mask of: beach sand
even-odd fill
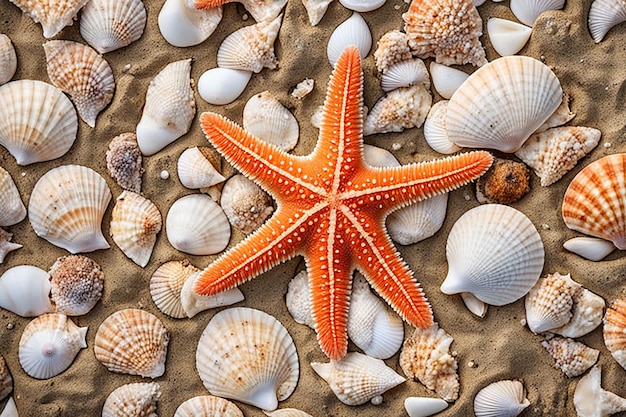
[[[543,59],[554,71],[571,100],[571,110],[577,114],[570,124],[599,128],[603,135],[599,145],[558,183],[543,188],[533,173],[530,193],[513,206],[528,216],[539,231],[546,251],[544,273],[570,273],[573,279],[603,297],[609,306],[625,287],[626,261],[619,250],[597,264],[563,250],[562,242],[579,234],[567,229],[560,215],[561,202],[566,187],[580,168],[605,155],[626,151],[624,133],[626,122],[626,25],[613,28],[602,43],[595,45],[588,32],[586,20],[591,0],[569,1],[563,10],[543,13],[535,24],[530,41],[520,54]],[[18,363],[18,342],[29,319],[0,310],[0,352],[6,359],[14,379],[14,394],[20,416],[98,416],[109,393],[124,383],[148,381],[139,377],[110,372],[94,358],[93,348],[96,331],[106,317],[122,308],[143,308],[161,319],[170,333],[165,375],[156,379],[163,393],[158,406],[159,416],[172,416],[177,407],[191,396],[207,395],[195,367],[195,351],[200,334],[216,311],[205,311],[192,319],[176,320],[165,316],[152,304],[148,282],[153,271],[165,261],[186,259],[203,269],[215,256],[191,256],[174,250],[162,230],[149,263],[144,269],[127,259],[109,237],[112,201],[101,224],[112,248],[87,254],[103,267],[106,287],[101,301],[88,315],[72,318],[79,326],[88,326],[87,348],[80,352],[71,367],[58,376],[42,381],[27,376]],[[435,236],[412,246],[397,246],[431,301],[436,320],[454,339],[451,349],[457,354],[461,386],[460,397],[441,416],[473,416],[473,398],[482,387],[500,379],[522,379],[531,404],[523,416],[575,416],[572,398],[578,378],[566,378],[540,343],[543,338],[530,332],[521,322],[525,317],[523,299],[502,307],[490,307],[485,319],[471,315],[458,296],[443,295],[438,289],[447,272],[445,245],[451,226],[464,212],[477,205],[473,184],[451,192],[445,224]],[[197,80],[203,72],[216,66],[216,50],[224,38],[238,28],[253,23],[239,3],[226,4],[221,24],[209,39],[196,47],[176,48],[166,43],[160,34],[156,20],[163,1],[145,1],[149,20],[141,40],[104,56],[113,68],[117,86],[112,103],[101,113],[93,130],[80,120],[78,137],[69,153],[58,159],[21,168],[4,148],[0,148],[1,165],[10,172],[26,205],[36,181],[51,168],[66,164],[85,164],[105,177],[115,199],[122,191],[106,171],[105,152],[111,139],[122,132],[133,132],[140,118],[149,81],[168,63],[192,57],[192,79]],[[241,123],[244,104],[252,96],[267,89],[292,111],[300,125],[300,140],[293,154],[309,154],[317,140],[317,130],[311,126],[310,117],[323,101],[331,68],[326,57],[326,43],[334,28],[352,13],[334,1],[319,26],[311,27],[301,1],[290,0],[275,47],[280,68],[257,73],[236,102],[223,106],[208,105],[196,93],[197,113],[215,111]],[[240,305],[260,309],[279,318],[294,339],[300,362],[300,377],[297,389],[280,407],[297,407],[315,416],[404,416],[403,400],[410,396],[437,396],[418,382],[408,381],[384,394],[383,404],[352,407],[340,403],[326,383],[313,372],[309,362],[327,362],[311,329],[292,320],[283,302],[289,281],[304,264],[300,257],[276,267],[240,287],[246,298]],[[185,148],[207,144],[196,117],[189,132],[156,155],[144,158],[143,194],[157,205],[164,218],[174,200],[195,192],[182,187],[176,175],[176,159]],[[48,82],[41,27],[6,0],[0,1],[0,32],[9,35],[18,54],[18,69],[13,79],[36,79]],[[68,253],[36,236],[27,219],[7,229],[24,247],[9,254],[0,268],[0,273],[15,265],[30,264],[48,270],[57,258]],[[398,133],[367,136],[364,142],[391,150],[403,164],[439,157],[424,141],[421,127]],[[601,327],[579,340],[599,350],[604,388],[626,397],[625,373],[604,346]],[[389,0],[381,9],[363,14],[376,41],[387,31],[404,28],[401,16],[410,6],[402,0]],[[372,52],[363,60],[365,105],[371,108],[382,94]],[[486,34],[481,37],[489,60],[497,58],[486,33],[486,20],[491,16],[514,19],[507,2],[488,2],[479,8]],[[313,92],[300,101],[288,95],[294,86],[307,77],[316,80]],[[55,37],[82,42],[76,22]],[[237,402],[246,416],[263,416],[261,410]],[[385,362],[401,374],[397,354]],[[244,235],[235,229],[230,242],[232,248]],[[167,181],[160,178],[162,169],[171,173]],[[411,326],[405,325],[405,336],[412,334]]]

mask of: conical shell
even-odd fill
[[[4,168],[0,167],[0,226],[4,227],[14,225],[22,221],[26,216],[26,209],[22,201],[18,190],[10,174]]]
[[[0,87],[0,102],[4,103],[0,110],[0,145],[4,146],[15,158],[19,165],[27,165],[32,163],[53,160],[63,155],[69,150],[77,136],[78,122],[74,107],[69,99],[64,95],[62,91],[51,85],[38,80],[18,80],[6,84]]]
[[[461,150],[461,147],[451,142],[448,136],[445,124],[448,100],[442,100],[435,103],[431,108],[424,123],[424,127],[423,132],[425,140],[430,147],[437,152],[444,154],[452,154]]]
[[[186,149],[180,156],[177,165],[178,176],[183,186],[193,189],[207,188],[226,180],[217,170],[213,163],[219,162],[219,156],[212,153],[211,148],[207,147],[194,147]]]
[[[542,342],[542,346],[546,349],[555,360],[555,367],[560,368],[567,377],[575,377],[581,375],[597,362],[600,351],[587,346],[583,343],[567,338],[556,337],[546,341]]]
[[[430,88],[430,79],[425,65],[423,61],[419,59],[409,59],[411,60],[400,61],[392,65],[385,70],[381,77],[381,87],[383,91],[388,92],[398,88],[407,87],[420,84],[424,85],[427,89]]]
[[[286,152],[290,151],[296,146],[299,136],[299,126],[297,121],[291,112],[284,106],[268,91],[264,91],[251,97],[246,104],[243,111],[243,125],[244,129],[261,139],[277,146]]]
[[[508,56],[496,59],[473,73],[456,91],[450,100],[447,110],[446,127],[450,140],[460,146],[464,147],[496,149],[508,153],[517,151],[533,132],[545,122],[562,103],[562,90],[558,79],[548,66],[533,58],[522,56]]]
[[[183,309],[190,319],[200,312],[213,308],[231,305],[244,300],[244,294],[236,287],[230,289],[210,296],[201,295],[195,292],[193,288],[200,273],[199,271],[188,278],[184,283],[180,296]]]
[[[449,100],[456,91],[469,76],[469,74],[461,70],[434,62],[431,62],[429,67],[433,85],[436,91],[445,99]]]
[[[604,319],[603,334],[605,345],[617,362],[626,370],[626,295],[622,295],[614,301],[611,307],[607,309]]]
[[[0,307],[10,311],[23,317],[33,317],[53,312],[54,310],[49,298],[51,287],[49,274],[45,271],[37,267],[29,265],[20,265],[7,269],[0,277]]]
[[[142,155],[138,145],[135,133],[123,133],[113,138],[109,144],[106,154],[107,169],[112,178],[116,181],[118,185],[124,189],[137,193],[141,193],[142,175],[144,171],[142,164]]]
[[[572,280],[569,274],[563,276],[558,272],[539,279],[526,296],[525,302],[526,314],[526,321],[531,331],[535,333],[539,333],[560,327],[566,324],[571,320],[575,294],[583,289],[579,284]]]
[[[96,172],[89,168],[78,165],[66,165],[52,169],[42,176],[35,185],[30,198],[28,210],[30,223],[36,234],[53,244],[67,250],[72,253],[87,252],[109,248],[108,244],[101,231],[101,222],[105,211],[112,196],[105,180]]]
[[[601,368],[596,364],[589,373],[580,379],[575,389],[573,401],[576,411],[578,417],[602,417],[611,415],[622,411],[626,411],[626,398],[620,397],[612,392],[606,391],[601,387]]]
[[[312,417],[311,415],[303,411],[297,409],[291,408],[286,408],[284,409],[280,409],[273,411],[263,411],[267,416],[274,417]]]
[[[87,327],[80,328],[63,314],[52,313],[40,316],[31,321],[25,328],[20,340],[18,355],[21,366],[28,375],[38,379],[48,379],[61,373],[69,367],[81,349],[87,347],[85,339]]]
[[[7,254],[14,250],[18,249],[22,247],[22,245],[12,242],[11,243],[12,234],[5,231],[4,229],[0,228],[0,265],[3,261]]]
[[[242,417],[244,416],[240,409],[233,403],[220,397],[205,395],[207,396],[197,396],[187,400],[178,407],[175,412],[174,417]]]
[[[446,247],[446,254],[449,265],[447,277],[441,286],[441,291],[447,294],[470,292],[484,303],[499,306],[511,303],[524,296],[535,284],[542,272],[544,261],[544,250],[540,235],[532,223],[523,213],[509,206],[494,204],[487,204],[471,209],[458,219],[449,234]]]
[[[222,192],[220,203],[223,210],[231,225],[240,229],[246,234],[250,234],[261,226],[274,210],[272,203],[271,197],[256,184],[241,174],[237,174],[229,179],[224,185]]]
[[[516,380],[504,380],[489,384],[478,392],[474,400],[474,412],[477,417],[514,417],[520,414],[526,408],[531,404],[525,397],[523,383]]]
[[[205,41],[216,29],[222,18],[222,6],[200,10],[194,6],[193,1],[181,0],[166,0],[163,4],[158,16],[158,24],[161,34],[167,42],[176,47],[186,47],[196,45]]]
[[[529,27],[516,22],[495,17],[490,17],[487,23],[487,28],[490,40],[497,53],[502,56],[513,55],[520,51],[527,43],[533,30]]]
[[[626,21],[626,5],[623,1],[613,0],[594,0],[590,8],[588,22],[589,30],[594,41],[597,43],[601,42],[611,28],[621,23]]]
[[[162,394],[159,384],[155,382],[149,383],[134,383],[122,385],[110,393],[105,402],[102,411],[102,417],[158,417],[156,412],[158,400]]]
[[[531,174],[529,168],[521,162],[507,159],[494,158],[494,161],[488,171],[476,180],[476,197],[478,202],[483,203],[506,204],[512,204],[522,199],[530,190]]]
[[[399,88],[390,92],[385,96],[378,100],[367,116],[363,125],[363,136],[379,133],[400,132],[411,127],[420,127],[424,122],[432,104],[432,97],[429,90],[422,84],[418,84],[410,87]]]
[[[95,336],[94,351],[96,357],[109,371],[154,378],[161,376],[165,371],[165,362],[169,335],[163,323],[154,315],[146,311],[138,309],[126,309],[116,312],[106,318],[99,328]]]
[[[163,264],[156,269],[152,275],[150,281],[150,293],[155,304],[160,311],[169,316],[175,318],[182,318],[187,317],[181,302],[181,292],[184,284],[187,279],[194,274],[201,270],[190,264],[187,259],[182,261],[170,261]]]
[[[346,47],[350,45],[354,45],[358,48],[361,58],[364,59],[368,54],[372,45],[372,36],[369,28],[366,22],[359,13],[354,12],[350,17],[335,28],[328,41],[327,48],[327,55],[330,63],[333,67]]]
[[[393,30],[384,34],[377,42],[377,48],[374,53],[374,57],[376,61],[376,66],[379,72],[383,73],[393,65],[399,62],[409,60],[412,58],[412,53],[408,44],[408,36],[404,33],[397,30]]]
[[[41,23],[43,30],[43,36],[46,38],[51,38],[58,34],[64,27],[73,24],[73,19],[79,11],[89,0],[41,0],[37,1],[25,0],[10,0],[16,5],[36,23]]]
[[[563,8],[565,0],[511,0],[510,5],[511,10],[518,20],[527,25],[532,27],[535,21],[540,14],[548,10],[558,10]]]
[[[4,34],[0,34],[0,85],[4,84],[11,80],[17,68],[17,59],[14,47],[9,37]]]
[[[13,380],[4,358],[1,354],[0,357],[0,401],[4,400],[13,390]]]
[[[104,274],[100,265],[88,257],[80,255],[71,255],[58,258],[49,271],[50,276],[51,292],[50,296],[56,312],[72,316],[77,316],[87,314],[101,298],[104,286]]]
[[[278,402],[287,399],[296,387],[299,375],[299,367],[298,358],[293,341],[285,328],[274,317],[255,309],[239,307],[223,310],[215,315],[209,322],[200,339],[196,355],[196,365],[202,381],[211,394],[240,401],[267,410],[277,409]]]
[[[68,41],[55,40],[46,42],[43,46],[46,55],[48,75],[53,85],[69,94],[82,120],[86,122],[91,128],[95,127],[96,119],[98,115],[112,100],[115,88],[115,82],[112,70],[106,60],[90,47],[76,42]]]
[[[80,32],[83,39],[97,51],[102,54],[124,47],[137,40],[142,36],[146,23],[146,10],[141,0],[94,0],[88,2],[81,11],[80,26]]]

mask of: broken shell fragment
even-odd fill
[[[513,21],[494,17],[490,17],[487,23],[487,28],[490,40],[496,52],[502,56],[514,55],[524,47],[531,35],[532,29],[529,27]]]
[[[555,360],[555,367],[560,368],[567,377],[575,377],[581,375],[597,362],[600,351],[589,347],[583,343],[567,338],[555,337],[542,343],[542,346],[546,349]]]
[[[601,368],[596,364],[589,373],[580,379],[575,389],[573,401],[578,417],[605,417],[626,410],[626,399],[606,390],[601,387]]]
[[[22,245],[12,242],[11,241],[13,235],[5,231],[4,229],[0,228],[0,264],[3,262],[8,253],[17,249],[24,247]]]

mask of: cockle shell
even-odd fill
[[[85,339],[87,327],[78,328],[66,315],[55,313],[41,315],[31,321],[25,328],[20,340],[18,355],[21,366],[28,375],[38,379],[48,379],[61,373],[69,367],[81,349],[87,347]]]
[[[448,352],[454,339],[435,323],[429,329],[416,329],[413,334],[404,342],[399,360],[400,366],[407,377],[417,379],[429,389],[434,391],[445,400],[449,402],[454,401],[458,398],[460,389],[457,360]]]
[[[202,99],[211,104],[219,105],[223,105],[231,103],[239,97],[247,85],[250,80],[252,73],[251,71],[237,70],[217,67],[209,70],[203,73],[199,78],[197,88]]]
[[[525,397],[523,385],[521,381],[515,380],[502,380],[488,385],[479,391],[474,399],[474,412],[477,417],[514,417],[520,414],[526,408],[531,404]]]
[[[0,102],[4,103],[0,110],[0,145],[4,146],[15,158],[19,165],[27,165],[32,163],[53,160],[63,155],[69,150],[77,136],[78,124],[76,112],[70,100],[57,88],[44,82],[35,80],[16,80],[8,83],[0,87]]]
[[[626,398],[620,397],[612,392],[606,391],[601,387],[601,368],[596,364],[589,373],[580,379],[575,389],[573,401],[576,411],[578,417],[606,417],[619,412],[626,411]]]
[[[142,166],[142,155],[138,145],[135,133],[123,133],[113,138],[109,144],[106,154],[106,158],[107,168],[112,178],[116,181],[118,185],[124,189],[137,193],[141,193],[142,177],[144,170]]]
[[[112,196],[106,182],[98,173],[91,169],[80,165],[64,165],[50,170],[40,178],[33,189],[29,202],[28,213],[30,222],[36,234],[53,244],[67,250],[72,253],[87,252],[110,248],[100,229],[104,213]]]
[[[112,100],[115,88],[115,82],[112,70],[107,61],[92,48],[77,42],[56,40],[46,42],[43,46],[46,56],[48,75],[53,85],[67,93],[75,105],[79,115],[91,128],[95,127],[96,119],[98,115]]]
[[[243,115],[243,125],[244,129],[261,139],[277,146],[287,152],[291,150],[296,146],[299,136],[299,129],[298,122],[290,111],[284,106],[268,91],[264,91],[251,97],[244,106]]]
[[[494,60],[474,72],[456,91],[451,98],[447,108],[446,127],[450,140],[460,146],[476,148],[489,148],[509,153],[517,151],[533,132],[543,124],[562,103],[562,91],[559,81],[551,69],[540,61],[526,56],[506,56]]]
[[[0,356],[0,401],[4,400],[13,390],[13,381],[12,377],[5,360],[1,354]]]
[[[71,255],[58,258],[49,270],[51,289],[50,297],[56,312],[72,316],[77,316],[87,314],[101,298],[104,286],[104,274],[100,265],[88,257],[80,255]]]
[[[145,104],[141,120],[137,126],[137,141],[143,155],[148,156],[154,154],[189,131],[196,109],[190,77],[191,65],[191,58],[170,63],[151,80],[147,91]]]
[[[528,41],[532,32],[532,28],[513,21],[508,20],[495,17],[490,17],[487,23],[487,28],[490,40],[497,53],[502,56],[514,55],[524,47]]]
[[[0,167],[0,226],[4,227],[14,225],[22,221],[26,216],[26,209],[22,201],[18,190],[10,174],[4,168]]]
[[[45,271],[37,267],[29,265],[20,265],[7,269],[0,277],[0,307],[10,311],[23,317],[32,317],[41,315],[47,313],[53,312],[54,310],[49,298],[51,288],[49,274]]]
[[[325,14],[327,10],[329,5],[333,0],[302,0],[303,5],[304,5],[308,15],[309,21],[312,26],[316,26],[321,20]]]
[[[58,34],[64,27],[73,24],[73,19],[81,8],[86,4],[88,0],[69,0],[65,1],[51,0],[41,0],[37,1],[25,0],[10,0],[32,19],[36,23],[41,23],[43,30],[43,36],[46,38],[51,38]]]
[[[231,225],[242,230],[245,234],[249,234],[259,228],[274,211],[271,197],[256,184],[241,174],[237,174],[226,181],[223,188],[220,203],[223,210]]]
[[[333,67],[346,47],[350,45],[354,45],[358,48],[361,58],[364,59],[368,54],[372,45],[372,36],[369,27],[361,15],[354,11],[350,17],[335,28],[328,41],[327,48],[327,55],[330,63]]]
[[[436,91],[445,99],[449,100],[454,93],[469,76],[469,74],[461,70],[434,62],[431,62],[429,67],[433,85]]]
[[[201,336],[196,354],[196,366],[205,387],[214,395],[239,401],[267,410],[276,410],[279,401],[286,400],[295,389],[299,375],[299,366],[297,353],[291,337],[281,323],[273,317],[261,311],[249,308],[238,307],[220,311],[209,322]]]
[[[378,100],[365,119],[363,126],[363,136],[379,133],[400,132],[411,127],[420,127],[424,122],[432,104],[432,97],[429,90],[422,84],[418,84],[410,87],[399,88],[390,92],[385,96]]]
[[[159,383],[154,382],[149,383],[131,383],[120,386],[110,393],[105,402],[102,411],[102,417],[157,417],[156,410],[158,401],[162,394]]]
[[[626,295],[622,295],[615,300],[610,308],[608,308],[604,318],[603,335],[606,347],[618,363],[626,370]]]
[[[600,351],[587,346],[583,343],[567,338],[556,337],[549,340],[542,342],[542,346],[546,349],[555,360],[555,367],[560,368],[567,377],[575,377],[581,375],[597,362]]]
[[[506,159],[494,158],[494,161],[488,171],[476,180],[476,193],[477,201],[481,203],[512,204],[522,199],[530,190],[530,181],[531,173],[527,166],[517,161]]]
[[[430,79],[424,62],[420,59],[411,59],[409,60],[401,61],[394,64],[387,68],[383,73],[381,77],[381,87],[383,91],[388,92],[398,88],[421,84],[428,90],[430,87]]]
[[[461,150],[462,148],[450,141],[447,134],[445,124],[448,100],[442,100],[435,103],[431,108],[425,120],[423,132],[425,140],[430,147],[437,152],[444,154],[452,154]]]
[[[377,48],[374,53],[374,57],[376,61],[376,66],[379,72],[384,73],[388,68],[397,63],[402,61],[409,60],[413,57],[412,53],[408,44],[408,36],[404,33],[397,30],[393,30],[384,34],[377,43]]]
[[[284,409],[280,409],[273,411],[263,411],[267,416],[274,417],[314,417],[309,414],[303,411],[297,409],[291,408],[286,408]]]
[[[91,0],[81,9],[80,28],[81,35],[86,42],[101,54],[107,53],[126,46],[139,39],[143,34],[146,24],[146,10],[142,0]]]
[[[565,3],[565,0],[511,0],[510,5],[511,10],[517,19],[527,25],[532,27],[538,16],[545,11],[562,9]]]
[[[287,0],[194,0],[193,3],[197,9],[213,8],[221,6],[224,4],[237,1],[241,3],[252,16],[256,22],[261,22],[270,21],[276,18],[287,3]]]
[[[202,146],[200,147],[194,147],[186,149],[180,156],[177,163],[178,176],[183,186],[193,189],[207,188],[226,180],[218,171],[213,163],[219,163],[219,156],[209,147]]]
[[[242,417],[244,416],[240,409],[233,403],[220,397],[206,395],[204,396],[197,396],[189,399],[182,403],[175,411],[174,417]]]
[[[407,397],[404,402],[405,409],[409,417],[425,417],[433,415],[445,410],[448,406],[447,402],[439,398],[419,397]]]
[[[14,47],[9,37],[4,34],[0,34],[0,85],[4,84],[11,80],[17,68],[17,59]]]
[[[94,352],[96,357],[109,371],[154,378],[161,376],[165,371],[165,362],[169,335],[163,323],[154,315],[146,311],[138,309],[125,309],[116,312],[106,318],[99,327],[95,337]]]
[[[594,0],[589,11],[588,24],[589,30],[594,41],[597,43],[601,42],[609,30],[613,27],[621,23],[626,21],[626,5],[623,1],[607,0]]]
[[[11,241],[13,235],[5,231],[4,229],[0,228],[0,264],[3,262],[6,255],[12,251],[23,247],[22,245],[12,242]]]
[[[205,41],[214,32],[221,20],[223,11],[221,6],[200,10],[194,6],[193,1],[183,0],[166,0],[161,9],[158,16],[158,25],[161,34],[167,42],[176,47],[187,47],[196,45]]]

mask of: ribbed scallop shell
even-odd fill
[[[96,119],[98,115],[112,100],[115,88],[115,82],[112,70],[107,61],[92,48],[77,42],[56,40],[46,42],[43,46],[46,55],[48,75],[53,85],[69,94],[82,120],[86,122],[91,128],[95,127]]]
[[[144,170],[142,166],[142,155],[138,145],[135,133],[123,133],[111,139],[106,154],[107,169],[111,176],[121,188],[137,193],[141,193],[142,177]]]
[[[544,261],[544,250],[540,235],[530,220],[521,212],[509,206],[494,204],[487,204],[471,209],[458,219],[452,228],[447,240],[446,251],[449,267],[448,273],[441,287],[441,291],[447,294],[469,292],[485,303],[498,306],[511,303],[524,296],[537,281],[542,272]]]
[[[444,193],[410,205],[410,206],[399,209],[390,214],[386,221],[387,230],[391,238],[396,242],[402,245],[410,245],[419,242],[432,236],[440,230],[444,222],[446,216],[448,199],[448,193]]]
[[[81,11],[80,26],[80,32],[83,39],[97,51],[102,54],[124,47],[137,40],[142,36],[146,23],[146,10],[141,0],[90,0]]]
[[[588,24],[589,30],[594,41],[597,43],[601,42],[609,30],[613,27],[621,23],[626,21],[626,4],[620,0],[594,0],[590,8],[588,20]]]
[[[452,154],[461,150],[461,147],[451,142],[448,136],[445,124],[448,100],[442,100],[435,103],[431,108],[425,120],[423,132],[425,140],[430,147],[437,152],[444,154]]]
[[[21,366],[28,375],[38,379],[48,379],[61,373],[69,367],[81,349],[87,347],[85,339],[87,327],[80,328],[63,314],[52,313],[40,316],[31,321],[25,328],[20,340],[18,355]]]
[[[187,317],[182,305],[181,298],[181,291],[186,280],[195,273],[200,272],[198,268],[190,264],[187,259],[182,261],[170,261],[163,264],[156,269],[152,275],[150,281],[150,293],[155,304],[160,311],[169,316],[175,318],[182,318]]]
[[[487,23],[487,28],[490,40],[497,53],[502,56],[513,55],[520,51],[527,43],[531,35],[532,29],[529,27],[516,22],[495,17],[490,17]]]
[[[12,377],[5,360],[1,354],[0,356],[0,401],[4,400],[13,390],[13,381]]]
[[[423,61],[419,59],[409,59],[411,60],[400,61],[392,65],[385,70],[381,77],[381,87],[383,91],[388,92],[398,88],[407,87],[420,84],[424,85],[427,89],[430,88],[430,79],[425,65]]]
[[[284,409],[280,409],[273,411],[263,411],[267,416],[274,417],[312,417],[311,415],[303,411],[297,409],[291,408],[286,408]]]
[[[201,336],[196,354],[196,365],[202,381],[211,394],[240,401],[267,410],[277,409],[278,402],[287,399],[296,387],[299,375],[299,366],[297,353],[291,337],[281,323],[273,317],[259,310],[240,307],[222,310],[211,319]]]
[[[297,121],[291,112],[284,106],[268,91],[264,91],[251,97],[246,104],[243,111],[243,125],[244,129],[261,139],[277,146],[286,152],[290,151],[296,146],[299,136],[299,126]]]
[[[15,73],[17,66],[17,59],[14,47],[9,37],[4,34],[0,34],[0,85],[4,84],[11,80],[11,79]]]
[[[207,188],[226,180],[218,171],[214,165],[219,163],[219,156],[211,148],[202,146],[189,148],[182,152],[178,160],[177,165],[178,176],[183,186],[193,189]]]
[[[110,393],[105,402],[102,411],[102,417],[158,417],[156,412],[158,400],[162,394],[159,384],[155,382],[149,383],[134,383],[122,385]]]
[[[182,403],[175,411],[174,417],[242,417],[244,416],[240,409],[233,403],[225,399],[219,397],[205,395],[207,396],[197,396],[189,399]]]
[[[626,370],[626,295],[622,295],[614,301],[611,307],[607,309],[604,319],[603,334],[605,345],[617,362]]]
[[[524,56],[508,56],[496,59],[473,73],[456,91],[451,98],[447,108],[446,128],[451,141],[462,147],[498,149],[503,152],[516,152],[533,132],[543,124],[562,103],[562,91],[559,81],[550,68],[538,60]]]
[[[222,6],[200,10],[194,6],[193,1],[181,0],[166,0],[163,4],[158,16],[158,24],[161,34],[167,42],[174,46],[181,47],[186,47],[196,45],[205,41],[216,29],[222,18]]]
[[[420,127],[424,122],[432,104],[432,97],[429,90],[422,84],[418,84],[410,87],[399,88],[388,93],[385,96],[378,100],[365,119],[363,126],[363,136],[379,133],[400,132],[411,127]]]
[[[589,347],[583,343],[567,338],[555,337],[547,341],[542,342],[542,346],[546,349],[555,360],[555,367],[560,368],[567,377],[575,377],[581,375],[597,362],[600,351]]]
[[[412,53],[408,44],[408,36],[404,33],[397,30],[393,30],[384,34],[377,42],[377,48],[374,54],[378,71],[383,73],[391,66],[399,62],[409,60],[412,58]]]
[[[558,10],[563,8],[566,0],[511,0],[510,5],[511,10],[518,20],[527,25],[532,27],[535,21],[540,14],[548,10]]]
[[[596,364],[589,373],[580,379],[575,389],[573,401],[576,411],[578,417],[602,417],[611,415],[626,410],[626,398],[620,397],[614,393],[604,390],[601,386],[601,368]]]
[[[95,336],[94,351],[96,357],[109,371],[154,378],[161,376],[165,371],[165,362],[169,337],[167,330],[161,321],[154,315],[146,311],[138,309],[125,309],[116,312],[105,319],[100,326]]]
[[[583,289],[579,284],[572,280],[569,274],[563,276],[558,272],[539,279],[526,296],[525,302],[526,314],[526,321],[531,331],[535,333],[539,333],[563,326],[571,320],[575,294]]]
[[[333,67],[346,47],[350,45],[357,46],[362,60],[368,55],[372,45],[372,36],[369,28],[366,22],[359,13],[354,12],[349,18],[335,28],[328,41],[327,48],[327,55],[330,63]]]
[[[87,314],[101,298],[104,286],[104,274],[100,265],[88,257],[80,255],[69,255],[57,259],[50,269],[51,299],[57,312],[72,316],[77,316]]]
[[[5,231],[4,229],[0,228],[0,264],[3,262],[8,253],[19,248],[23,247],[22,245],[12,242],[11,241],[13,235]]]
[[[36,23],[41,23],[43,30],[43,36],[46,38],[51,38],[58,34],[64,27],[73,24],[73,19],[79,11],[89,0],[40,0],[36,1],[26,0],[10,0],[16,5]]]
[[[525,397],[523,383],[516,380],[504,380],[489,384],[478,392],[474,400],[474,412],[477,417],[514,417],[520,414],[526,408],[531,404]]]
[[[0,226],[4,227],[14,225],[22,221],[26,216],[26,209],[22,201],[18,190],[10,174],[4,168],[0,167]]]
[[[23,317],[34,317],[46,313],[54,312],[54,310],[49,298],[51,288],[49,274],[42,269],[31,265],[20,265],[7,269],[0,277],[0,307]]]
[[[223,188],[220,203],[223,210],[231,225],[240,229],[246,234],[250,234],[261,226],[274,210],[271,197],[256,184],[241,174],[237,174],[226,181]]]
[[[36,234],[53,244],[67,250],[72,253],[87,252],[109,248],[108,244],[101,231],[101,222],[105,211],[112,196],[106,182],[98,173],[91,169],[80,165],[64,165],[50,170],[40,178],[33,189],[29,203],[28,211],[30,223]]]
[[[77,136],[78,124],[76,112],[70,100],[57,88],[44,82],[35,80],[18,80],[6,84],[0,87],[0,100],[3,104],[0,110],[0,145],[4,146],[15,158],[19,165],[27,165],[32,163],[53,160],[63,155],[69,150]]]

